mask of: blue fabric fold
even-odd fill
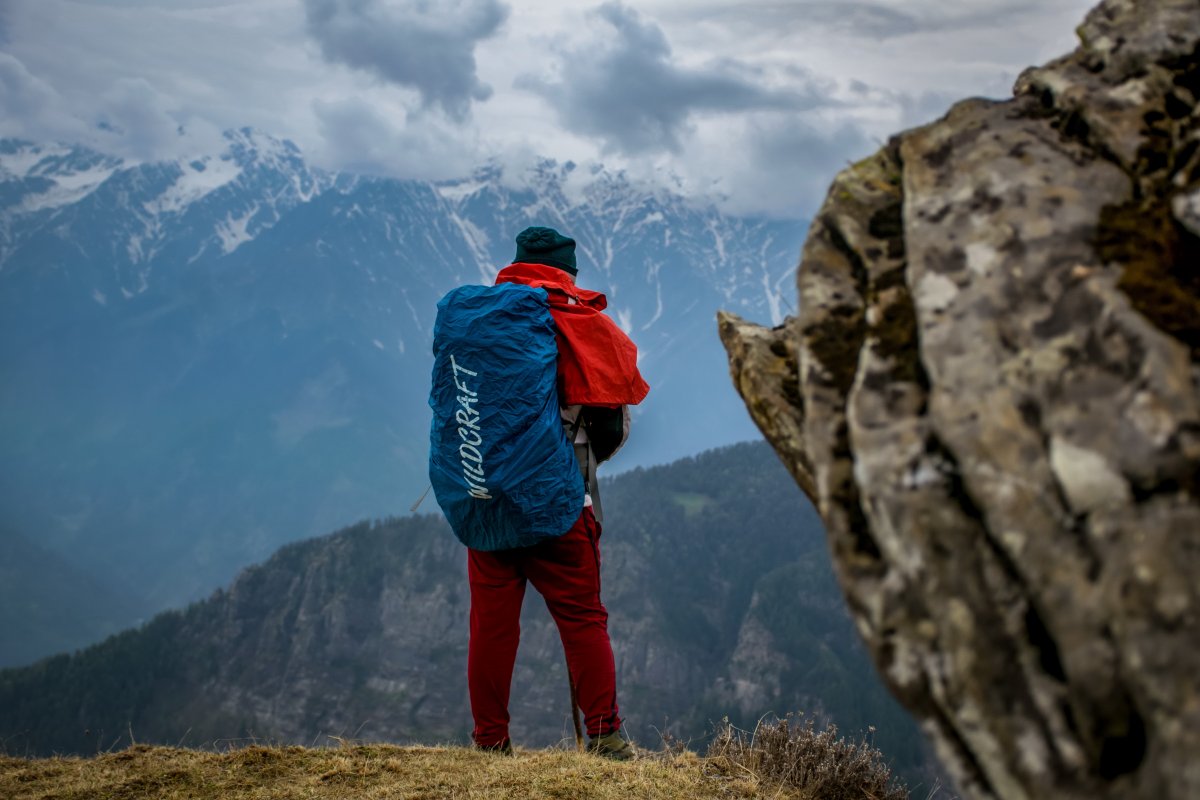
[[[582,511],[585,491],[574,452],[561,423],[557,397],[557,354],[556,333],[545,290],[514,283],[495,286],[463,286],[451,291],[439,301],[432,346],[435,358],[429,403],[433,412],[430,443],[429,473],[435,496],[455,535],[468,547],[488,551],[528,546],[568,531]]]

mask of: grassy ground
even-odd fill
[[[256,746],[221,752],[138,745],[122,751],[85,758],[24,759],[0,756],[0,797],[13,800],[139,800],[143,798],[214,800],[318,799],[393,800],[520,798],[619,800],[634,798],[695,799],[767,797],[801,800],[811,797],[807,792],[762,784],[750,771],[721,769],[693,753],[657,754],[624,764],[566,750],[519,751],[511,758],[455,747],[403,747],[387,745],[352,745],[330,749]]]

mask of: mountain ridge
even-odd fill
[[[556,225],[579,241],[581,282],[608,293],[612,317],[637,340],[652,396],[634,412],[634,435],[612,469],[658,463],[756,435],[729,384],[710,316],[722,304],[772,316],[804,232],[798,224],[727,216],[663,190],[643,191],[621,176],[543,161],[525,183],[487,167],[465,181],[436,183],[328,173],[310,167],[295,146],[246,129],[228,134],[224,152],[180,161],[135,164],[76,149],[0,141],[0,370],[0,503],[7,523],[92,575],[130,587],[139,597],[139,616],[204,596],[246,564],[264,557],[290,538],[315,535],[363,517],[386,517],[409,505],[424,488],[430,338],[436,300],[454,285],[488,279],[511,258],[511,236],[531,223]],[[43,202],[58,180],[76,191]]]

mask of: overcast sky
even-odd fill
[[[831,177],[848,161],[869,154],[892,132],[938,117],[955,99],[973,95],[1007,97],[1020,70],[1073,49],[1075,29],[1093,0],[743,0],[737,3],[702,0],[165,0],[0,0],[0,136],[80,142],[133,158],[154,159],[216,150],[221,130],[248,125],[296,142],[312,162],[322,167],[431,179],[461,177],[492,160],[515,176],[541,156],[626,170],[634,178],[667,181],[691,193],[720,195],[730,210],[803,217],[815,210]]]

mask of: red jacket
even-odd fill
[[[645,398],[650,388],[637,369],[637,347],[603,311],[608,305],[603,293],[576,287],[568,274],[556,268],[540,264],[514,263],[499,272],[495,283],[518,283],[546,290],[557,329],[559,382],[567,405],[617,406],[638,404]]]

